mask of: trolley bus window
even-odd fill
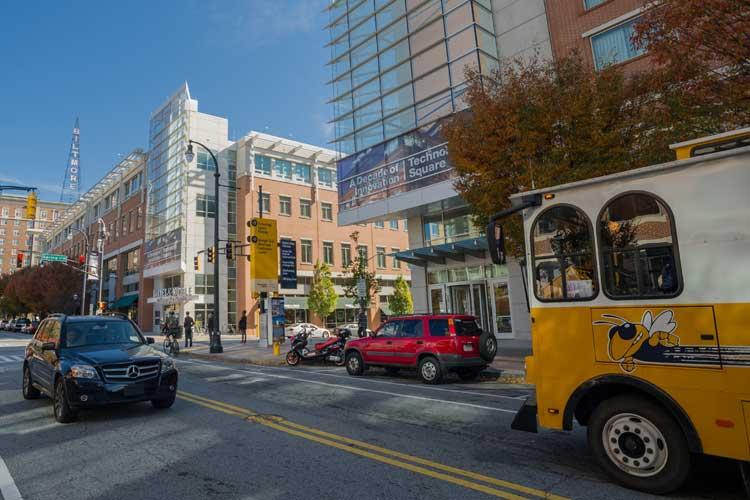
[[[542,301],[557,301],[588,300],[595,297],[598,290],[593,261],[593,243],[591,225],[584,213],[575,207],[564,205],[559,205],[546,210],[537,219],[533,227],[531,241],[534,264],[535,296]]]
[[[659,200],[653,196],[642,193],[630,193],[615,198],[604,209],[599,221],[602,258],[603,285],[605,293],[612,299],[650,298],[677,295],[682,287],[674,235],[673,221],[668,208]]]

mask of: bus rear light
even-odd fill
[[[734,428],[735,424],[732,420],[724,419],[716,419],[715,423],[718,427],[725,428]]]

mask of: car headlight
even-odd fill
[[[89,365],[75,365],[71,367],[70,372],[71,376],[75,378],[86,379],[94,379],[99,377],[95,368]]]
[[[175,368],[175,364],[173,360],[170,358],[163,358],[162,360],[161,367],[161,371],[162,373],[170,370],[174,368]]]

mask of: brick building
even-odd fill
[[[652,62],[647,53],[637,49],[630,43],[633,27],[644,10],[645,0],[545,0],[552,51],[555,58],[565,57],[576,49],[586,62],[596,70],[610,64],[622,64],[626,73],[646,69]]]
[[[32,252],[32,235],[36,232],[29,230],[33,228],[38,231],[45,229],[47,225],[56,220],[67,206],[65,203],[38,200],[37,204],[36,219],[32,221],[26,218],[26,211],[27,199],[25,195],[0,195],[0,274],[13,273],[17,268],[17,256],[23,253],[23,265],[27,266],[38,263],[38,255]],[[35,252],[39,250],[38,239],[35,235],[33,243]]]

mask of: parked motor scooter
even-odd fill
[[[304,329],[292,339],[291,349],[286,356],[286,361],[289,366],[297,366],[300,362],[327,361],[333,362],[337,366],[343,366],[345,362],[344,353],[344,347],[347,340],[351,335],[348,329],[339,329],[336,335],[329,338],[324,341],[314,345],[313,350],[307,349],[308,339],[313,330]]]

